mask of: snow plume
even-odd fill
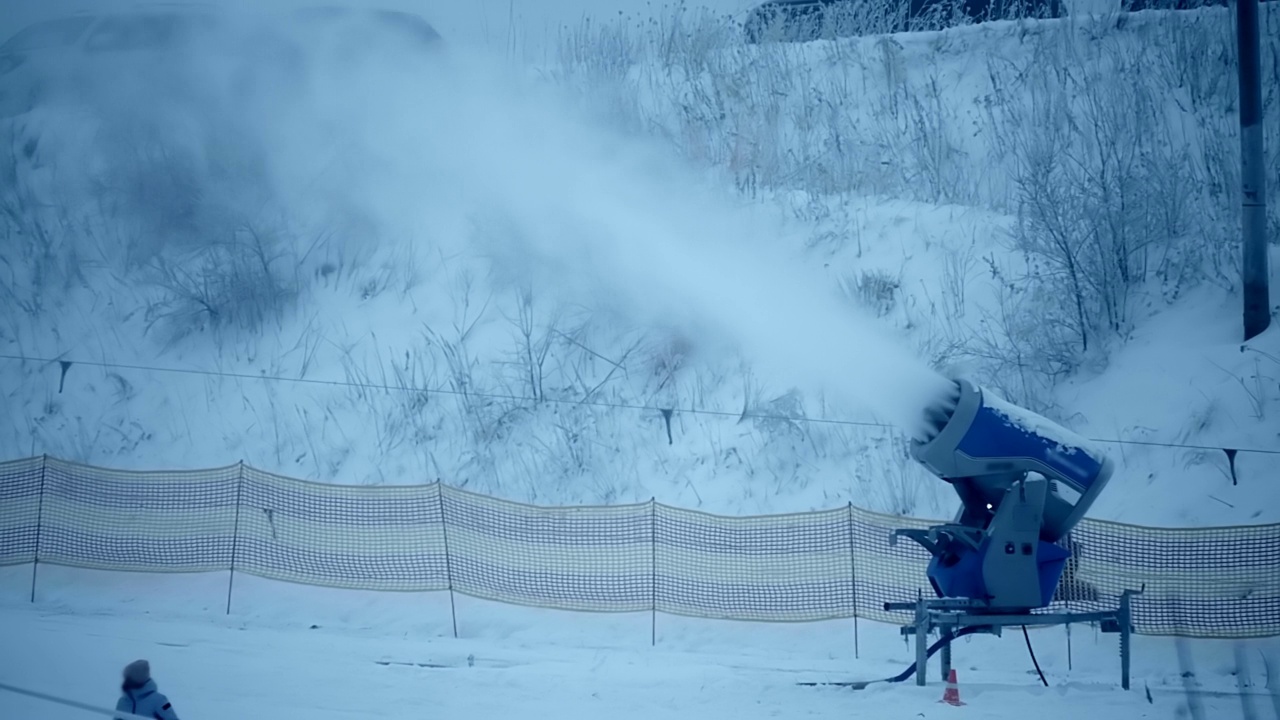
[[[501,217],[522,259],[532,254],[560,283],[614,303],[631,318],[675,328],[691,336],[733,345],[778,380],[809,390],[823,390],[916,433],[925,407],[947,392],[949,383],[886,335],[873,320],[855,313],[831,291],[825,278],[806,271],[786,249],[798,247],[778,221],[722,195],[653,144],[611,133],[574,115],[550,93],[504,74],[478,58],[454,56],[447,68],[421,79],[411,95],[393,92],[379,94],[396,100],[370,129],[387,156],[397,154],[426,185],[444,176],[465,204]]]
[[[946,394],[949,383],[837,296],[828,280],[805,270],[787,249],[799,247],[778,217],[741,206],[656,145],[590,124],[545,87],[455,46],[439,57],[362,44],[358,58],[340,38],[318,53],[312,36],[291,44],[265,41],[258,25],[238,32],[238,41],[214,42],[201,56],[179,64],[183,79],[162,86],[185,103],[188,118],[232,119],[255,173],[270,190],[251,190],[310,218],[313,227],[338,214],[372,228],[368,236],[405,235],[443,243],[480,225],[500,228],[483,248],[504,274],[519,273],[556,286],[587,306],[605,305],[637,322],[668,327],[712,346],[733,346],[776,381],[827,394],[913,432],[920,431],[925,407]],[[143,74],[116,73],[97,90],[129,110],[122,117],[144,114],[155,68]],[[225,156],[212,151],[209,163]],[[221,110],[200,110],[215,102]]]

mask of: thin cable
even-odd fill
[[[722,411],[699,408],[664,408],[646,405],[589,400],[575,400],[551,398],[535,398],[519,395],[465,391],[444,387],[432,388],[332,380],[302,378],[194,369],[151,366],[122,363],[45,358],[0,354],[0,359],[44,363],[65,362],[95,367],[237,379],[282,382],[393,391],[449,395],[524,402],[543,402],[568,405],[584,405],[609,408],[659,412],[667,409],[692,414],[726,417],[776,420],[885,428],[893,428],[890,424],[862,421]]]
[[[30,690],[0,683],[0,691],[6,691],[65,706],[88,712],[111,717],[117,720],[153,720],[153,719],[129,713],[91,705],[45,693]]]
[[[1213,451],[1220,452],[1227,448],[1216,446],[1169,443],[1152,441],[1127,440],[1096,438],[1086,438],[1089,440],[1100,443],[1171,448],[1180,449]],[[1229,447],[1238,452],[1280,455],[1280,450],[1258,449]]]
[[[437,394],[534,403],[541,402],[564,405],[583,405],[606,408],[656,412],[672,410],[695,415],[868,427],[890,429],[895,426],[885,423],[827,418],[816,418],[771,414],[745,413],[690,407],[676,407],[666,408],[648,405],[583,399],[534,398],[520,395],[464,391],[445,387],[429,388],[334,380],[314,379],[194,369],[152,366],[135,364],[0,354],[0,359],[28,362],[52,363],[59,362],[105,368],[273,382],[286,382],[336,387],[347,387],[377,390]],[[1162,442],[1089,437],[1090,441],[1099,443],[1208,451],[1222,451],[1225,447]],[[1237,452],[1280,456],[1280,449],[1230,447]]]
[[[1030,641],[1028,632],[1026,626],[1022,625],[1022,630],[1028,651],[1041,681],[1045,687],[1049,686],[1036,657]]]

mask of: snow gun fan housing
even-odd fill
[[[953,486],[963,505],[952,522],[927,529],[895,530],[890,542],[906,536],[926,548],[933,556],[926,573],[937,596],[969,601],[977,609],[988,612],[1026,612],[1050,604],[1071,552],[1057,545],[1082,518],[1110,478],[1113,468],[1110,460],[1073,433],[1036,414],[1010,404],[964,380],[955,382],[954,393],[929,411],[930,433],[913,444],[912,455],[933,473]]]

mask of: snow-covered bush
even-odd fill
[[[840,279],[840,288],[847,298],[856,304],[870,311],[878,317],[883,317],[891,312],[896,305],[901,284],[900,279],[882,270],[863,270],[856,274]]]
[[[43,189],[45,183],[33,166],[40,164],[39,136],[26,134],[22,126],[7,124],[0,129],[0,249],[0,304],[11,309],[2,315],[8,322],[0,326],[0,333],[6,333],[15,338],[20,335],[17,312],[33,320],[42,316],[48,307],[59,305],[62,297],[75,283],[81,281],[84,258],[71,208],[49,202]]]
[[[289,242],[274,234],[268,234],[253,228],[244,228],[222,241],[209,241],[186,251],[168,251],[153,258],[147,267],[153,284],[162,290],[161,295],[148,306],[147,321],[165,334],[164,342],[173,342],[193,332],[232,329],[256,334],[269,322],[278,323],[297,297],[296,268],[298,261]]]

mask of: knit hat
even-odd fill
[[[150,668],[147,660],[137,660],[124,667],[123,676],[126,683],[136,686],[140,686],[146,683],[150,678]]]

